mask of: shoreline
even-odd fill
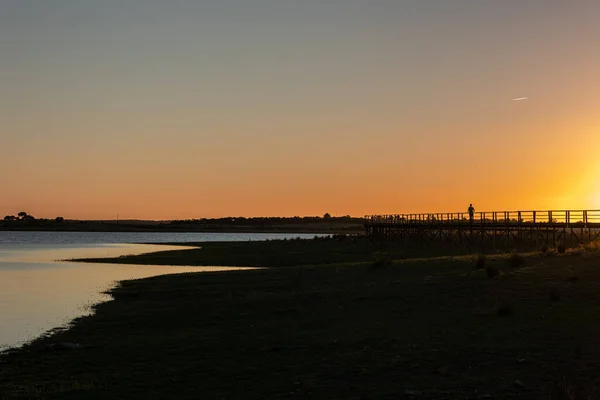
[[[7,279],[9,285],[26,282],[31,288],[23,288],[26,293],[33,289],[31,300],[27,300],[10,287],[2,300],[7,300],[0,309],[8,312],[0,317],[0,326],[8,322],[14,322],[14,326],[7,326],[7,330],[0,333],[0,353],[13,351],[51,332],[62,329],[74,319],[93,311],[89,306],[106,300],[106,291],[111,289],[127,276],[134,278],[188,271],[192,268],[180,267],[169,268],[162,266],[141,269],[110,266],[101,270],[92,270],[93,265],[83,266],[68,262],[71,260],[56,257],[56,254],[73,255],[124,257],[128,255],[196,248],[192,246],[165,244],[154,244],[140,245],[132,243],[114,244],[95,244],[91,246],[69,245],[65,248],[48,251],[62,245],[37,245],[33,249],[26,245],[23,249],[11,245],[8,252],[0,257],[0,263],[7,266],[0,271],[0,279]],[[54,279],[64,280],[66,276],[76,281],[82,279],[81,284],[64,285],[61,281],[58,285],[61,291],[52,288]],[[59,297],[63,302],[54,302],[53,297]],[[43,318],[38,311],[40,308],[45,311]],[[226,267],[219,267],[214,270],[225,270]],[[50,308],[49,305],[61,307],[57,309]],[[98,274],[94,271],[105,271]],[[204,272],[211,268],[203,268]]]
[[[324,256],[305,266],[282,262],[280,266],[262,270],[175,274],[121,282],[109,292],[113,300],[95,305],[93,315],[75,319],[69,329],[37,340],[16,351],[0,356],[0,396],[79,398],[145,398],[152,396],[187,398],[390,398],[418,392],[420,398],[547,398],[561,378],[585,387],[597,384],[600,368],[593,362],[600,354],[596,341],[596,311],[600,304],[600,273],[595,266],[596,255],[526,256],[522,267],[510,267],[506,257],[490,258],[485,262],[504,271],[503,279],[488,279],[484,270],[475,270],[471,256],[436,259],[402,259],[385,266],[358,260],[355,253],[353,262],[322,263]],[[302,243],[321,251],[326,243],[332,253],[346,249],[333,239]],[[71,350],[48,350],[47,345],[58,342],[79,343],[85,347]],[[305,256],[289,251],[298,262],[316,255],[307,248]],[[549,289],[557,288],[559,300],[548,299]],[[300,241],[288,249],[299,250]]]

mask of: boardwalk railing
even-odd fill
[[[397,239],[407,241],[419,241],[423,243],[437,242],[467,247],[468,251],[488,251],[518,249],[532,249],[538,246],[549,246],[553,245],[572,246],[600,239],[600,210],[547,210],[543,211],[503,211],[477,212],[472,217],[467,213],[432,213],[381,215],[365,216],[365,235],[377,241]]]
[[[555,224],[600,225],[600,210],[551,210],[549,211],[504,211],[476,212],[471,220],[468,213],[431,213],[409,214],[371,215],[365,216],[366,224],[416,225],[464,224],[469,225],[473,224],[479,225],[483,224],[488,225],[525,224]]]

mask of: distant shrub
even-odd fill
[[[545,255],[546,254],[547,254],[549,250],[549,246],[547,244],[543,244],[540,249],[540,252]]]
[[[331,237],[334,239],[340,241],[342,241],[348,238],[349,237],[345,234],[335,234]]]
[[[512,252],[510,255],[508,260],[511,267],[516,268],[522,266],[524,263],[524,258],[520,254],[516,252]]]
[[[564,244],[560,243],[558,245],[557,243],[556,249],[559,254],[565,254],[566,250],[566,248]]]
[[[485,268],[486,257],[482,254],[480,254],[476,256],[475,261],[475,269],[480,270]]]

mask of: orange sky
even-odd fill
[[[268,0],[225,0],[211,4],[133,0],[125,5],[115,0],[100,2],[30,1],[0,3],[0,148],[0,177],[5,186],[0,196],[0,215],[26,211],[36,216],[97,219],[120,218],[161,219],[233,216],[350,214],[464,211],[471,201],[478,210],[588,208],[600,209],[600,78],[600,51],[595,39],[600,37],[600,3],[551,0],[487,2],[458,0],[440,5],[440,1],[368,2],[333,0],[303,3]]]

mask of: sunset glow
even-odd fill
[[[482,1],[478,0],[343,1],[226,0],[202,2],[144,0],[66,1],[7,1],[0,2],[0,177],[4,185],[0,199],[0,216],[25,211],[38,217],[171,219],[225,216],[323,215],[465,211],[471,202],[480,210],[600,208],[600,78],[600,47],[600,2],[569,2],[553,0]]]

